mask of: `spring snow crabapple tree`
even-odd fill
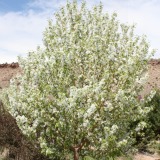
[[[7,97],[6,105],[9,111],[16,120],[18,125],[22,132],[35,142],[40,144],[41,152],[56,160],[71,159],[77,160],[82,159],[88,156],[97,159],[106,159],[109,157],[113,157],[126,150],[130,146],[133,141],[132,134],[142,129],[146,125],[141,120],[136,128],[129,130],[130,122],[139,120],[149,112],[149,107],[145,107],[143,101],[137,98],[142,89],[143,79],[142,74],[147,66],[147,62],[152,54],[149,50],[149,46],[144,36],[141,37],[134,34],[134,26],[130,26],[120,23],[116,17],[116,12],[111,15],[103,12],[103,5],[101,4],[90,9],[86,8],[86,2],[82,2],[79,6],[77,1],[69,2],[55,14],[56,22],[50,20],[49,24],[44,33],[44,41],[45,49],[38,48],[35,52],[28,54],[28,58],[19,58],[19,63],[23,73],[15,78],[11,80],[10,88],[6,92]]]

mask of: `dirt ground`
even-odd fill
[[[160,60],[151,60],[149,64],[149,77],[144,90],[145,94],[149,93],[150,90],[155,86],[159,88],[160,88]],[[21,72],[21,70],[18,64],[19,63],[14,63],[10,64],[0,64],[0,91],[3,87],[4,88],[9,86],[9,82],[12,77],[16,75],[16,74]],[[160,160],[160,156],[156,155],[142,154],[138,153],[140,154],[136,154],[133,159],[136,160]]]
[[[10,79],[18,73],[20,73],[20,69],[18,63],[13,63],[11,64],[0,64],[0,89],[4,88],[9,86],[9,83]]]
[[[155,87],[160,89],[160,60],[152,60],[152,62],[151,60],[149,64],[148,77],[149,75],[148,80],[144,88],[144,92],[145,94],[149,93],[151,89]]]

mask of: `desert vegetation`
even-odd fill
[[[133,33],[135,27],[120,23],[117,19],[117,13],[110,14],[104,13],[102,3],[90,10],[86,7],[86,3],[83,1],[79,7],[77,1],[69,2],[55,14],[56,20],[54,24],[51,19],[44,33],[44,44],[45,48],[38,47],[36,51],[28,54],[28,58],[19,57],[19,64],[21,69],[20,74],[11,79],[9,88],[5,88],[1,93],[3,116],[5,120],[9,117],[13,120],[14,126],[18,125],[15,131],[10,132],[11,137],[16,133],[20,139],[18,144],[13,143],[14,145],[25,146],[21,144],[26,144],[23,155],[27,154],[31,156],[25,158],[32,159],[72,160],[105,160],[114,159],[123,155],[131,153],[137,149],[142,150],[148,150],[148,146],[158,140],[159,136],[159,116],[160,112],[159,108],[159,90],[153,90],[146,95],[142,95],[147,77],[147,70],[150,59],[154,53],[150,48],[145,36],[138,36]],[[6,124],[10,123],[6,121]]]

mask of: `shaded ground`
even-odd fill
[[[19,130],[14,119],[7,113],[4,111],[1,102],[0,103],[0,151],[2,154],[0,155],[0,160],[2,159],[1,156],[2,155],[3,156],[7,155],[9,160],[37,160],[39,159],[44,160],[47,158],[38,157],[33,150],[33,148],[28,144],[27,143],[22,135]],[[21,69],[19,67],[18,63],[13,63],[11,64],[0,64],[0,91],[3,87],[4,88],[9,86],[9,80],[18,73],[21,73]],[[149,66],[149,78],[146,86],[145,87],[144,94],[149,93],[150,90],[155,86],[159,88],[160,90],[160,60],[151,60]],[[160,156],[156,155],[155,155],[138,154],[134,156],[134,160],[160,160]],[[32,155],[29,157],[25,156],[28,154]]]

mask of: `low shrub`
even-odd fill
[[[147,118],[148,116],[148,122],[150,126],[150,130],[154,133],[154,138],[155,138],[160,136],[160,90],[158,89],[156,89],[156,93],[150,102],[148,102],[148,105],[153,107],[151,111],[149,112]]]
[[[153,97],[152,97],[150,101],[146,101],[145,106],[150,107],[151,109],[149,113],[148,113],[146,117],[142,117],[143,121],[145,121],[147,125],[139,132],[134,134],[135,138],[135,146],[141,151],[151,151],[149,150],[148,150],[148,146],[152,146],[158,139],[159,141],[160,135],[160,91],[159,89],[155,89],[155,93]],[[132,122],[130,127],[133,128],[141,121],[137,120],[139,121]]]

